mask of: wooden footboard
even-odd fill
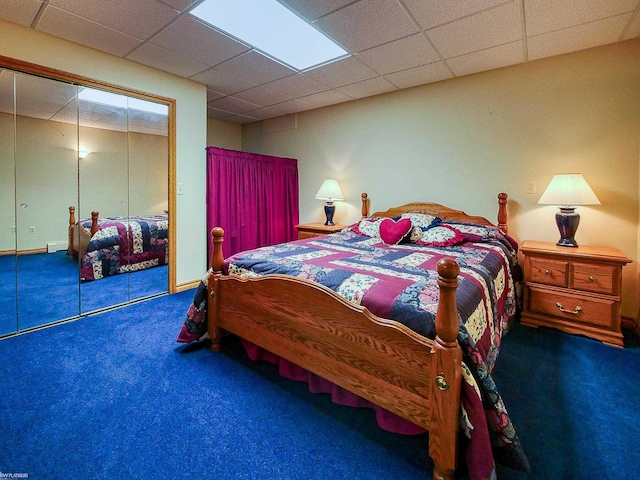
[[[92,212],[92,224],[90,230],[88,230],[79,223],[81,222],[76,222],[74,206],[70,206],[69,209],[68,245],[68,254],[75,259],[78,255],[82,258],[92,237],[98,230],[98,224],[99,212],[95,211]]]

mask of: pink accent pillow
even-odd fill
[[[380,236],[385,243],[390,244],[397,244],[408,234],[412,227],[411,219],[405,218],[395,221],[390,218],[385,218],[380,224],[379,231],[380,229]]]

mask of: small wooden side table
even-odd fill
[[[315,223],[301,224],[295,226],[298,231],[298,239],[302,239],[315,237],[329,234],[337,232],[348,227],[345,225],[338,225],[338,224],[329,226],[322,224],[324,223],[316,222]]]
[[[553,327],[568,333],[585,335],[619,347],[623,347],[623,338],[620,327],[621,319],[620,310],[622,283],[622,268],[632,261],[616,248],[595,246],[561,247],[553,243],[527,240],[521,245],[520,250],[524,257],[524,303],[521,319],[523,325]]]

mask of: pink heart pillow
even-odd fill
[[[395,221],[391,218],[387,218],[382,221],[379,228],[380,232],[380,236],[385,243],[394,245],[397,244],[408,234],[412,227],[411,219],[405,218]]]

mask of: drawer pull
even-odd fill
[[[590,281],[592,282],[596,282],[596,278],[594,276],[590,275],[589,278]]]
[[[574,310],[572,311],[568,310],[563,308],[562,304],[560,302],[556,302],[556,306],[558,307],[561,312],[576,315],[574,314],[578,314],[583,309],[579,306],[576,306]]]
[[[545,273],[547,276],[551,276],[552,274],[552,273],[549,269],[545,269]]]

